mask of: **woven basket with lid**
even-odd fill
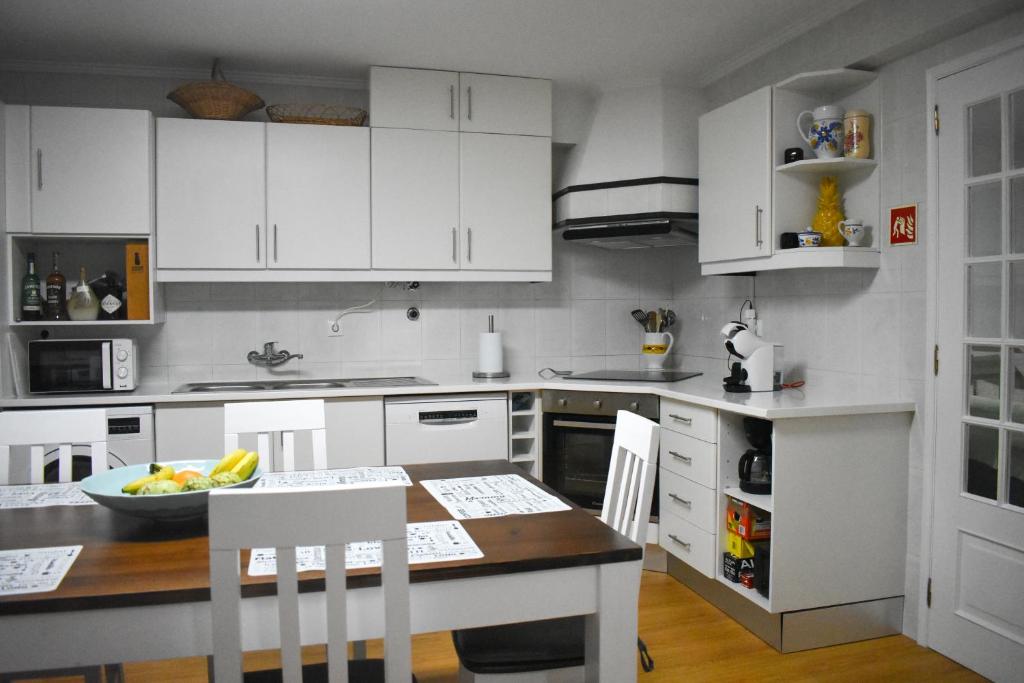
[[[250,113],[264,107],[265,103],[259,96],[245,89],[226,81],[218,60],[214,61],[210,80],[186,83],[168,94],[167,98],[180,106],[195,119],[238,120]]]

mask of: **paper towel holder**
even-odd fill
[[[510,372],[503,370],[498,371],[473,371],[472,376],[475,379],[501,379],[510,377]],[[494,315],[489,315],[488,326],[488,334],[494,334]]]

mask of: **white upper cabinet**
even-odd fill
[[[699,200],[700,222],[699,259],[701,263],[765,256],[771,253],[770,199],[771,195],[771,87],[765,87],[701,116],[699,122]]]
[[[364,269],[370,267],[370,180],[369,176],[370,132],[368,128],[290,124],[266,124],[267,146],[267,188],[268,266],[277,269]]]
[[[466,132],[498,133],[550,137],[552,125],[551,81],[544,79],[525,78],[468,73],[463,73],[459,75],[460,87],[460,109],[461,113],[460,130]]]
[[[30,220],[8,226],[11,231],[39,234],[150,234],[152,226],[153,188],[153,125],[150,111],[34,106],[22,109],[12,122],[19,123],[7,131],[9,145],[21,155],[28,151],[28,157],[7,159],[8,171],[27,177],[30,190]],[[26,203],[23,198],[10,200],[23,207]],[[25,187],[23,179],[10,187]]]
[[[459,223],[459,134],[453,132],[392,129],[373,129],[372,134],[372,179],[373,269],[459,269],[458,231]]]
[[[370,67],[370,125],[376,128],[407,128],[427,130],[459,131],[459,74],[455,72],[417,69],[382,67]]]
[[[702,274],[725,274],[778,269],[830,267],[878,268],[880,261],[880,241],[885,232],[880,202],[880,169],[875,159],[848,158],[817,159],[797,130],[797,117],[823,104],[834,104],[844,110],[865,109],[874,120],[875,141],[870,145],[878,154],[878,133],[881,129],[879,86],[873,73],[848,68],[800,74],[747,95],[701,116],[699,132],[699,177],[700,233],[699,252]],[[799,233],[812,224],[822,177],[836,176],[845,216],[865,221],[870,239],[866,245],[798,248],[782,248],[783,233]],[[802,148],[805,159],[786,164],[783,157],[787,148]]]
[[[462,239],[462,269],[470,270],[551,270],[551,184],[550,143],[547,138],[523,136],[484,134],[461,134],[460,158],[461,229]]]
[[[544,79],[387,67],[370,67],[370,121],[372,127],[497,133],[551,137],[551,81]]]
[[[261,269],[266,266],[265,127],[264,123],[161,118],[157,122],[157,223],[158,269]]]

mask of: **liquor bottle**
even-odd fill
[[[58,262],[59,252],[53,252],[53,270],[46,278],[46,320],[65,321],[69,319],[66,304],[66,279],[59,269]]]
[[[20,317],[21,321],[33,321],[43,319],[43,310],[40,279],[35,271],[35,254],[30,252],[27,256],[27,272],[21,282],[21,296]]]
[[[99,300],[87,281],[85,268],[80,266],[80,280],[67,303],[67,309],[69,318],[74,321],[87,321],[96,320],[100,309],[100,304]]]
[[[98,319],[105,320],[123,320],[126,316],[126,309],[123,296],[123,283],[117,274],[112,271],[107,271],[100,277],[90,282],[100,302],[100,310],[98,314]]]

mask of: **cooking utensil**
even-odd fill
[[[639,323],[646,328],[647,322],[647,313],[641,309],[635,309],[631,311],[631,316]]]
[[[667,309],[665,313],[665,321],[664,326],[665,330],[673,326],[676,321],[676,314],[671,309]]]
[[[657,312],[652,310],[648,312],[647,317],[647,322],[645,328],[647,332],[655,332],[657,329]]]

